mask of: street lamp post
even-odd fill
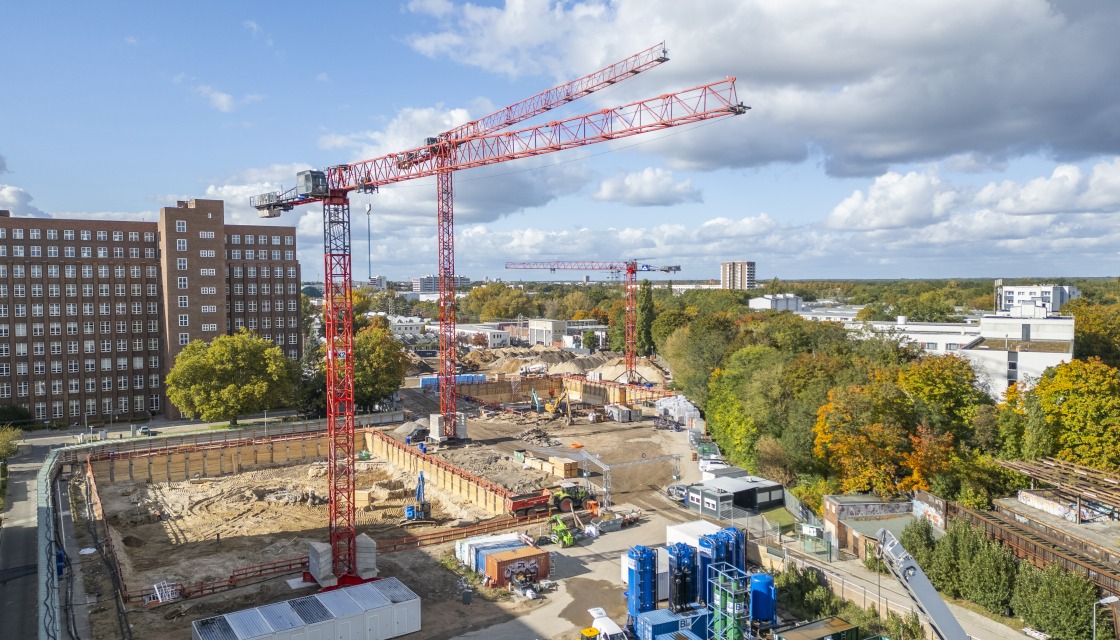
[[[1114,595],[1106,597],[1095,602],[1093,606],[1093,615],[1092,636],[1093,640],[1096,640],[1097,636],[1097,606],[1102,605],[1107,606],[1120,601],[1120,597]]]

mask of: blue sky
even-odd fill
[[[548,273],[503,271],[505,260],[639,259],[683,266],[676,279],[715,278],[722,260],[755,260],[760,278],[1026,277],[1105,276],[1120,274],[1120,58],[1120,6],[1110,0],[943,0],[835,2],[716,0],[696,4],[669,0],[452,2],[417,0],[373,3],[119,3],[9,3],[4,12],[5,71],[0,108],[0,206],[21,215],[155,220],[159,208],[190,197],[225,199],[229,221],[256,221],[248,196],[291,185],[298,170],[361,160],[416,146],[425,138],[666,40],[671,61],[540,119],[544,122],[735,76],[746,115],[456,174],[457,272],[471,277],[548,278]],[[435,270],[435,202],[433,181],[419,180],[353,198],[354,273],[406,278]],[[305,277],[322,274],[321,210],[312,204],[269,223],[298,226]],[[367,245],[366,202],[371,204],[372,245]]]

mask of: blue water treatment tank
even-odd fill
[[[697,594],[700,601],[706,604],[711,602],[709,586],[709,568],[715,557],[718,553],[717,549],[718,543],[714,535],[704,535],[699,538],[697,552]]]
[[[727,556],[727,562],[742,571],[746,571],[745,537],[742,531],[733,526],[729,526],[720,532],[726,534],[728,547]]]
[[[672,611],[681,611],[689,608],[696,599],[696,581],[695,550],[690,546],[684,543],[677,543],[667,547],[669,564],[669,606]]]
[[[657,557],[656,550],[640,545],[629,548],[627,556],[627,566],[628,584],[627,593],[628,625],[633,630],[638,614],[656,609],[656,579]]]
[[[756,573],[750,577],[750,616],[752,620],[770,624],[776,624],[776,593],[773,576],[763,573]]]

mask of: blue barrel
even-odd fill
[[[404,513],[407,520],[411,520],[415,519],[415,507],[411,505],[405,507]]]
[[[750,577],[750,616],[752,620],[774,623],[775,617],[775,601],[776,597],[773,577],[764,573],[756,573]]]
[[[405,438],[405,442],[406,446],[410,446],[411,444],[411,438],[410,436],[406,436]]]
[[[420,452],[426,454],[426,447],[425,443],[422,442],[418,444],[418,445]]]

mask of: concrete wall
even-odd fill
[[[164,482],[185,480],[196,477],[212,477],[237,473],[247,470],[276,464],[299,463],[325,459],[329,442],[324,434],[304,437],[279,439],[269,442],[257,440],[249,442],[233,443],[227,447],[188,450],[154,451],[149,455],[115,456],[93,462],[92,466],[98,482],[103,484],[124,481]]]
[[[459,498],[479,506],[496,515],[507,515],[505,503],[506,492],[500,488],[487,482],[432,456],[420,452],[418,448],[408,447],[376,431],[366,431],[364,435],[367,449],[376,457],[387,460],[391,463],[416,475],[423,471],[425,478],[425,483],[434,486]]]

